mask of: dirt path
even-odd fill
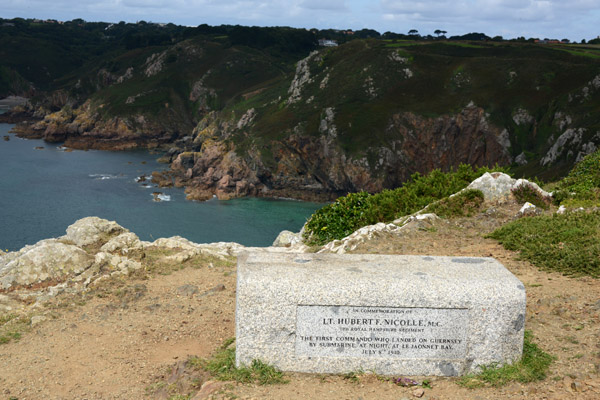
[[[19,341],[0,346],[0,398],[33,399],[115,399],[174,398],[175,393],[195,393],[209,376],[188,370],[183,362],[190,356],[208,357],[226,340],[234,336],[235,286],[235,265],[211,267],[206,265],[198,269],[188,268],[167,276],[159,275],[148,280],[132,281],[119,289],[100,293],[81,305],[72,304],[49,311],[47,320],[37,325]],[[526,329],[531,330],[535,341],[543,350],[557,357],[546,381],[524,385],[516,383],[500,388],[464,389],[449,378],[432,378],[432,389],[425,389],[424,399],[600,399],[600,281],[589,278],[568,278],[558,274],[539,271],[482,234],[505,222],[516,210],[510,207],[473,218],[437,222],[401,236],[382,236],[358,248],[355,252],[442,255],[491,256],[499,260],[525,284],[527,292],[527,310]],[[209,397],[219,399],[390,399],[415,398],[414,388],[402,388],[367,374],[351,380],[338,376],[298,374],[288,374],[289,384],[266,386],[227,383]],[[179,382],[185,376],[189,377],[187,386],[180,386]]]

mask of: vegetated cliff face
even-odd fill
[[[104,68],[96,69],[77,81],[60,111],[34,110],[45,119],[29,126],[27,130],[50,141],[65,141],[67,146],[82,148],[123,149],[143,146],[169,149],[163,160],[171,164],[167,172],[153,174],[159,184],[186,187],[189,199],[228,198],[251,195],[326,200],[346,193],[363,190],[372,192],[401,185],[415,172],[427,172],[436,167],[445,171],[462,163],[477,165],[512,165],[517,173],[550,177],[567,170],[578,159],[600,146],[600,60],[584,56],[596,49],[577,48],[570,53],[561,47],[514,44],[415,43],[411,46],[384,40],[355,40],[336,48],[314,51],[294,65],[245,46],[225,46],[214,41],[194,39],[168,47],[139,50]]]
[[[399,186],[415,172],[426,172],[436,168],[447,170],[462,163],[478,165],[510,164],[511,157],[506,145],[506,133],[488,124],[483,109],[470,105],[455,116],[444,116],[437,118],[424,118],[411,113],[392,114],[388,128],[390,135],[401,137],[387,146],[369,148],[372,156],[349,157],[336,140],[336,131],[331,126],[324,135],[314,136],[296,132],[279,141],[271,143],[267,148],[255,146],[242,152],[231,141],[209,139],[203,142],[201,150],[196,152],[183,152],[174,157],[169,172],[154,176],[159,183],[187,187],[188,199],[205,200],[215,195],[222,199],[249,195],[291,197],[318,200],[330,199],[348,192],[365,191],[375,192],[387,188]],[[272,159],[266,165],[264,152],[269,152]]]

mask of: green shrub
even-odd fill
[[[519,203],[523,203],[528,202],[534,205],[543,209],[548,209],[552,201],[552,198],[547,196],[543,196],[533,185],[529,184],[523,184],[514,189],[510,190]]]
[[[350,234],[360,227],[364,225],[365,217],[365,213],[368,207],[367,199],[371,196],[365,192],[353,193],[346,196],[338,198],[336,201],[318,210],[312,215],[307,224],[305,235],[312,233],[314,238],[319,239],[311,242],[325,243],[332,240],[342,238]]]
[[[488,236],[497,239],[506,249],[520,251],[522,257],[542,269],[557,271],[567,275],[589,275],[593,277],[600,277],[600,210],[588,213],[582,211],[563,214],[555,214],[551,216],[541,216],[529,218],[522,218],[505,225]]]
[[[588,155],[582,159],[558,185],[553,195],[555,201],[559,204],[563,204],[569,206],[585,206],[600,205],[600,150]]]
[[[321,245],[333,240],[343,238],[361,227],[380,222],[388,222],[402,216],[416,212],[433,202],[444,198],[459,191],[469,185],[472,181],[485,173],[493,170],[486,167],[475,168],[466,164],[461,164],[457,169],[444,173],[437,169],[426,175],[418,173],[413,174],[410,180],[401,187],[391,190],[385,190],[373,195],[363,192],[350,194],[339,198],[334,202],[316,211],[308,221],[304,234],[304,239],[308,244]],[[497,166],[494,170],[500,170]]]
[[[554,358],[540,349],[536,344],[532,342],[532,335],[530,331],[525,331],[523,351],[523,355],[521,360],[512,364],[499,367],[494,365],[483,367],[479,374],[473,374],[462,377],[458,382],[461,386],[472,388],[487,386],[499,387],[515,381],[526,383],[542,380],[546,378],[548,369]]]
[[[445,198],[431,205],[427,210],[429,212],[434,213],[440,217],[445,218],[450,218],[464,216],[472,216],[475,212],[479,211],[484,200],[484,194],[479,190],[474,190],[471,189],[462,191],[454,196]]]

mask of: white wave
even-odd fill
[[[93,178],[96,180],[103,180],[114,179],[118,178],[118,176],[109,174],[90,174],[89,177]]]
[[[171,201],[171,196],[169,195],[163,194],[161,194],[156,197],[162,201]]]
[[[155,202],[167,201],[171,201],[171,196],[163,193],[161,192],[153,192],[152,195]]]

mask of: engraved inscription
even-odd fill
[[[314,357],[370,357],[412,359],[461,359],[466,357],[467,347],[468,309],[412,308],[299,305],[297,309],[296,332],[296,355]]]

